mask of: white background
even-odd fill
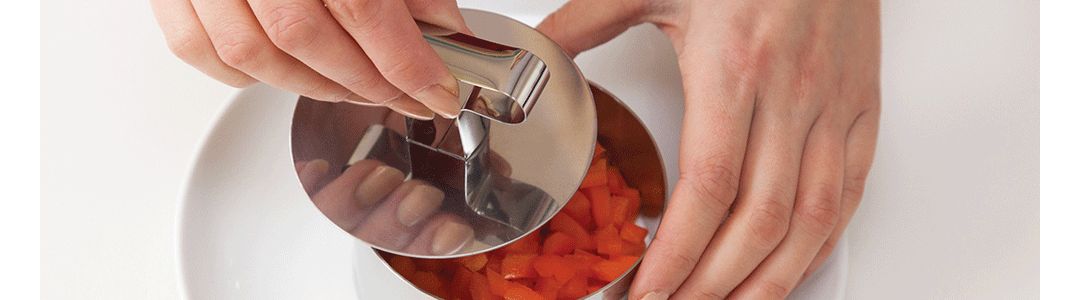
[[[882,4],[884,48],[882,67],[883,115],[876,159],[863,203],[848,230],[851,247],[849,299],[1032,299],[1039,294],[1039,10],[1037,1],[886,1]],[[46,299],[178,299],[173,246],[176,206],[180,186],[199,141],[232,89],[202,75],[169,54],[146,1],[81,1],[55,0],[41,5],[41,211],[40,244],[41,298]]]

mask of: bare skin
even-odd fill
[[[668,36],[677,53],[684,84],[686,110],[679,154],[680,176],[656,237],[648,250],[630,292],[630,299],[699,298],[782,299],[827,259],[858,206],[875,151],[880,111],[880,24],[878,0],[802,0],[780,1],[730,0],[571,0],[537,27],[573,56],[612,39],[633,25],[652,23]],[[457,115],[450,102],[458,91],[451,75],[421,39],[413,18],[468,33],[454,0],[346,0],[322,2],[310,0],[150,0],[172,50],[182,59],[215,79],[239,87],[259,81],[317,99],[387,106],[406,115],[422,118]]]

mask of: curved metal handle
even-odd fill
[[[525,50],[488,41],[418,21],[417,23],[424,37],[458,80],[472,86],[472,90],[462,90],[469,96],[462,98],[462,108],[502,123],[515,124],[524,122],[548,80],[549,74],[547,66],[540,58]]]

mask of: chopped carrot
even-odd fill
[[[522,253],[528,253],[535,254],[539,253],[540,247],[540,230],[537,230],[519,239],[496,250],[499,254]]]
[[[577,273],[577,269],[573,266],[571,261],[559,256],[550,254],[538,256],[534,262],[534,266],[538,275],[542,278],[547,277],[554,278],[559,285],[564,284]]]
[[[536,292],[529,288],[521,285],[511,286],[504,295],[504,299],[509,300],[545,300],[545,298]]]
[[[634,242],[642,242],[643,244],[644,239],[648,234],[648,230],[633,223],[624,223],[620,230],[619,235],[623,240]]]
[[[633,256],[638,257],[636,256],[641,256],[644,252],[646,248],[644,241],[634,242],[623,240],[622,251],[622,255]]]
[[[610,259],[601,261],[594,265],[592,268],[598,279],[609,282],[616,279],[632,267],[637,261],[639,257],[633,256],[617,256]]]
[[[578,273],[560,288],[558,296],[560,298],[578,299],[586,296],[590,293],[587,291],[588,279],[586,273]]]
[[[606,285],[602,284],[589,284],[587,288],[587,293],[590,294],[591,294],[601,289]]]
[[[525,254],[519,253],[510,253],[502,260],[501,272],[504,279],[527,278],[534,278],[537,276],[536,271],[533,265],[533,261],[537,258],[538,254],[532,253]]]
[[[476,300],[491,300],[495,299],[493,292],[490,288],[488,280],[485,276],[475,272],[470,272],[469,277],[470,275],[469,290],[471,299]]]
[[[612,225],[608,225],[596,231],[597,249],[597,253],[608,255],[609,258],[623,254],[622,248],[623,242],[619,235],[618,230]]]
[[[499,272],[494,270],[490,268],[486,268],[485,273],[489,286],[491,290],[494,295],[503,296],[506,292],[509,287],[510,282],[504,278]]]
[[[611,196],[610,191],[606,185],[584,189],[585,194],[590,201],[593,217],[598,229],[606,226],[612,224],[613,218],[611,208]]]
[[[620,225],[627,222],[631,216],[629,211],[634,210],[636,214],[637,206],[633,207],[630,199],[624,196],[618,195],[611,195],[612,207],[612,214],[613,218],[612,223]]]
[[[624,274],[635,265],[645,250],[648,230],[633,223],[639,215],[648,212],[642,205],[642,192],[629,186],[618,167],[609,165],[608,151],[597,143],[594,159],[582,185],[558,213],[543,227],[491,252],[450,259],[418,259],[388,254],[383,255],[392,268],[417,287],[437,297],[448,299],[509,299],[546,300],[579,299],[597,291]],[[659,190],[649,189],[649,199],[660,198],[653,195]]]
[[[577,247],[583,249],[595,249],[596,245],[595,242],[585,229],[585,228],[571,218],[563,212],[559,212],[549,221],[549,225],[552,231],[561,232],[568,235],[573,238]]]
[[[534,290],[539,294],[545,299],[550,300],[556,300],[560,286],[553,277],[541,277],[536,282]]]
[[[481,253],[479,254],[462,257],[455,259],[455,261],[464,266],[471,271],[476,272],[485,267],[488,262],[488,258],[487,253]]]
[[[568,254],[576,248],[573,238],[566,234],[561,232],[554,232],[548,236],[545,240],[541,250],[541,254],[554,254],[561,255]]]
[[[606,150],[598,141],[595,146],[593,157],[593,161],[595,161],[600,158],[606,156]]]
[[[418,271],[414,277],[413,284],[425,291],[443,299],[449,299],[450,293],[448,288],[440,277],[434,273],[425,271]]]
[[[458,265],[450,283],[450,294],[453,299],[464,299],[469,298],[470,294],[469,285],[472,278],[471,271],[462,265]]]
[[[601,186],[605,186],[608,184],[607,159],[601,158],[594,161],[585,175],[579,189]]]
[[[590,201],[580,190],[575,192],[571,198],[560,211],[564,212],[584,227],[589,229],[593,222],[592,214],[590,206]]]
[[[607,182],[608,186],[612,193],[618,194],[623,190],[627,188],[627,184],[619,169],[613,166],[609,166],[607,169]]]
[[[398,273],[402,275],[403,277],[408,278],[413,276],[417,270],[417,267],[413,259],[408,257],[396,255],[391,255],[388,260],[389,265]]]

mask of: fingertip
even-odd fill
[[[453,85],[453,90],[442,84],[433,84],[423,88],[412,95],[416,100],[424,104],[432,111],[446,118],[451,119],[456,117],[460,114],[461,106],[458,99],[456,79]]]

